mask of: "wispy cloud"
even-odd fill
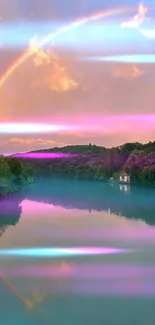
[[[36,138],[31,138],[13,137],[11,138],[2,140],[0,143],[0,152],[3,153],[7,153],[11,152],[12,153],[17,152],[30,151],[36,149],[40,149],[54,147],[61,147],[66,145],[67,144],[63,142],[59,142],[52,140],[48,139]]]
[[[122,65],[118,67],[117,66],[111,69],[111,73],[113,77],[120,78],[129,79],[127,80],[135,79],[141,77],[144,73],[145,72],[139,69],[137,65],[126,64],[124,65],[122,67]]]
[[[145,18],[146,12],[147,14],[147,9],[143,4],[142,2],[141,2],[138,7],[138,12],[131,20],[121,23],[120,27],[123,28],[133,28],[138,29],[143,22]]]

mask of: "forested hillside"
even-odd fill
[[[84,145],[68,146],[60,148],[55,148],[33,151],[33,153],[67,153],[76,154],[78,155],[66,158],[44,159],[44,157],[39,159],[29,159],[25,157],[21,159],[22,163],[32,176],[34,174],[37,176],[47,176],[68,178],[83,179],[105,180],[111,177],[117,178],[121,171],[126,171],[131,177],[131,181],[146,184],[155,185],[155,142],[150,142],[146,144],[136,143],[127,143],[119,147],[110,148],[110,149],[90,144],[88,145]]]

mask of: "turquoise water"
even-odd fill
[[[0,255],[0,324],[4,325],[13,324],[19,325],[32,324],[83,325],[87,324],[92,325],[127,325],[131,324],[150,325],[155,324],[155,190],[107,184],[96,182],[57,180],[41,180],[27,187],[21,193],[10,197],[0,202],[0,250],[23,248],[27,254],[27,248],[76,248],[85,247],[84,255],[74,256],[69,256],[62,251],[61,256],[4,256]],[[98,247],[102,248],[104,254],[97,255]],[[114,249],[110,255],[108,248]],[[121,249],[127,250],[122,253]],[[116,250],[120,249],[119,254]]]

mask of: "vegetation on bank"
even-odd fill
[[[0,156],[0,196],[4,196],[8,194],[9,193],[14,192],[20,189],[25,184],[33,181],[33,177],[30,177],[29,170],[20,160],[14,157],[9,156],[9,157]]]
[[[50,153],[48,152],[77,154],[79,155],[67,158],[45,159],[30,159],[26,158],[20,159],[24,167],[29,171],[30,175],[67,178],[94,180],[107,180],[111,177],[117,179],[122,171],[125,171],[131,178],[131,182],[140,183],[144,185],[148,185],[155,186],[155,141],[146,144],[134,143],[127,143],[121,146],[108,149],[103,147],[90,144],[86,145],[66,146],[66,147],[32,151],[38,153]]]
[[[117,180],[121,172],[124,171],[131,177],[131,183],[139,183],[143,185],[148,185],[155,186],[155,141],[146,144],[134,143],[127,143],[119,147],[110,148],[110,149],[90,144],[86,145],[68,146],[60,148],[55,148],[33,151],[37,153],[50,153],[48,152],[77,154],[76,156],[68,157],[69,158],[42,159],[18,158],[14,156],[0,156],[0,196],[19,190],[24,185],[33,181],[34,177],[55,177],[91,180],[108,180],[112,177]]]

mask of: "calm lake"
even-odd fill
[[[0,325],[47,325],[145,325],[155,325],[155,189],[138,188],[95,182],[59,180],[40,180],[24,189],[21,193],[9,197],[0,201]],[[41,254],[43,248],[59,248],[67,250],[55,255]],[[12,254],[13,250],[23,248],[23,255]],[[70,256],[68,248],[75,248],[74,253]],[[11,249],[10,255],[4,255],[4,250]],[[81,252],[77,256],[75,252]]]

